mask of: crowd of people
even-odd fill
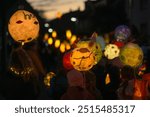
[[[118,99],[125,100],[139,100],[150,99],[150,70],[149,65],[150,67],[149,59],[150,51],[144,51],[144,56],[142,62],[138,67],[134,67],[127,65],[121,65],[118,61],[119,57],[118,57],[110,61],[103,53],[101,60],[94,67],[89,70],[85,71],[79,71],[73,68],[68,70],[61,64],[54,65],[53,70],[55,75],[49,77],[48,83],[49,85],[47,86],[44,81],[45,76],[48,76],[48,72],[45,68],[41,59],[38,48],[37,43],[33,43],[28,45],[28,44],[14,48],[12,48],[7,70],[6,78],[3,78],[0,83],[0,99],[23,99],[28,100],[26,99],[38,100],[42,99],[49,100],[120,100]],[[128,40],[133,43],[136,43],[133,38]],[[57,60],[58,63],[62,63],[60,57]],[[123,40],[125,44],[127,40]]]

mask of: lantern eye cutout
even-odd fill
[[[20,20],[19,20],[15,23],[20,24],[24,22]]]
[[[78,70],[79,71],[85,71],[90,70],[93,66],[95,61],[94,57],[95,59],[95,54],[92,52],[87,48],[75,48],[72,52],[71,56],[70,54],[70,59],[72,66],[73,64],[74,69]]]
[[[40,29],[39,23],[37,19],[34,15],[35,14],[30,13],[29,11],[23,10],[17,10],[10,18],[8,25],[8,30],[11,36],[16,42],[23,43],[27,43],[37,38],[39,33],[39,29]]]
[[[136,44],[132,43],[130,43],[126,44],[121,50],[120,53],[120,57],[119,57],[122,63],[126,65],[128,65],[132,67],[137,67],[141,65],[143,60],[143,52],[141,48]]]
[[[111,60],[112,59],[113,59],[119,56],[120,50],[115,44],[108,44],[105,48],[104,53],[105,57]]]

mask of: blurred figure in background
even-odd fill
[[[99,100],[103,98],[102,97],[101,93],[96,87],[96,76],[93,72],[89,71],[87,71],[85,72],[86,84],[86,88],[95,98],[95,99]]]
[[[89,92],[86,88],[86,84],[85,80],[86,80],[82,73],[74,69],[70,71],[67,73],[68,85],[69,83],[69,85],[67,90],[61,98],[63,100],[92,100],[96,99],[93,95],[89,93]]]

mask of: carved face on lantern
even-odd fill
[[[113,59],[119,56],[120,50],[115,44],[108,44],[105,48],[104,53],[105,57],[107,57],[109,59]]]
[[[95,60],[95,54],[92,52],[87,48],[75,48],[72,52],[70,56],[70,60],[72,65],[73,65],[74,69],[78,70],[79,71],[86,71],[92,68],[94,64]]]
[[[96,42],[92,41],[81,41],[77,43],[77,47],[82,48],[87,48],[92,52],[95,54],[95,60],[94,64],[97,64],[101,58],[102,56],[102,52],[100,44]]]
[[[130,43],[126,45],[121,49],[120,53],[120,57],[119,57],[122,63],[125,63],[123,64],[128,65],[132,67],[136,67],[140,65],[142,63],[143,57],[143,53],[142,49],[136,44]]]
[[[23,10],[19,10],[15,12],[11,17],[8,24],[8,29],[10,34],[15,41],[22,43],[26,43],[31,41],[36,38],[37,38],[39,31],[39,23],[37,19],[34,15],[34,14],[31,13],[27,11]]]

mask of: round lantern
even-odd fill
[[[73,69],[73,67],[70,61],[70,58],[71,52],[68,52],[64,54],[63,59],[63,65],[65,69],[69,70]]]
[[[143,52],[141,48],[136,44],[132,43],[129,43],[127,44],[121,49],[119,59],[120,57],[121,62],[126,65],[128,65],[132,67],[136,67],[140,65],[141,65],[141,64],[143,60]]]
[[[117,41],[121,41],[122,42],[126,41],[126,39],[130,36],[131,32],[128,26],[124,25],[122,25],[118,26],[115,30],[115,37]]]
[[[8,24],[8,30],[13,39],[18,42],[22,43],[26,43],[31,41],[38,37],[39,31],[40,25],[39,27],[39,22],[35,16],[35,15],[25,10],[19,10],[15,12],[11,17]]]
[[[95,54],[95,60],[94,64],[97,64],[102,57],[102,52],[100,44],[96,42],[92,41],[80,41],[77,43],[77,47],[82,48],[87,48],[92,52]]]
[[[92,52],[87,48],[75,48],[72,52],[70,58],[71,64],[73,65],[74,69],[78,70],[79,71],[85,71],[89,70],[93,67],[95,60],[95,54]]]
[[[120,50],[115,44],[108,44],[105,48],[104,53],[105,57],[107,57],[109,59],[113,59],[119,56]]]

